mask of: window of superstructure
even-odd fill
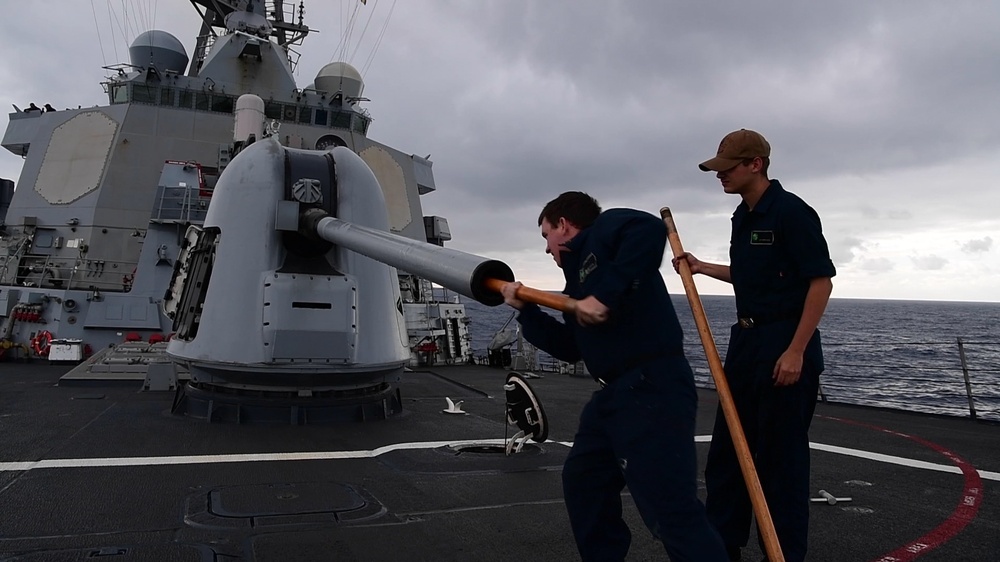
[[[282,109],[281,105],[273,101],[265,102],[265,107],[264,111],[267,118],[272,119],[280,119],[282,115]]]
[[[132,101],[139,103],[148,103],[153,104],[157,103],[158,92],[159,88],[158,87],[145,84],[132,84]]]
[[[233,97],[217,94],[212,95],[212,111],[224,113],[233,113],[235,101]]]
[[[195,110],[208,111],[210,108],[210,99],[208,94],[203,92],[195,92]]]
[[[173,106],[175,101],[175,90],[171,88],[165,87],[160,90],[160,105],[169,106]]]
[[[328,111],[321,109],[317,109],[314,115],[314,119],[313,123],[317,125],[321,125],[323,126],[327,125],[328,115]]]
[[[299,117],[298,122],[300,123],[307,124],[311,123],[312,115],[312,108],[308,107],[301,107],[299,110]]]
[[[333,114],[332,119],[331,126],[338,128],[349,129],[351,124],[351,119],[352,113],[342,111],[338,111]]]
[[[184,89],[179,91],[179,99],[178,106],[183,108],[192,109],[195,95],[193,91]]]
[[[284,105],[281,119],[285,121],[291,122],[295,122],[297,114],[296,106],[292,105]]]
[[[360,115],[355,115],[353,122],[353,129],[357,132],[363,135],[366,134],[367,129],[369,121]]]
[[[112,103],[127,103],[129,100],[129,88],[127,84],[110,84],[111,92],[111,99]]]

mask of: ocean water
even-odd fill
[[[1000,420],[1000,303],[986,303],[845,299],[833,298],[820,324],[826,367],[821,379],[823,395],[828,401],[970,417],[970,408],[961,355],[963,350],[974,409],[979,419]],[[465,299],[474,353],[485,357],[490,340],[511,316],[512,310],[508,306],[489,307]],[[686,296],[673,295],[673,300],[685,334],[685,349],[699,386],[715,388]],[[729,296],[703,296],[702,301],[720,356],[725,356],[730,326],[735,319],[735,300]]]

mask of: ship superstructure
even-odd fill
[[[56,341],[83,355],[129,339],[153,342],[169,339],[175,327],[160,310],[188,227],[204,221],[217,179],[241,146],[233,141],[236,100],[245,93],[261,98],[267,135],[290,149],[326,150],[344,146],[357,153],[373,172],[383,193],[392,233],[442,246],[451,237],[445,218],[422,215],[420,196],[436,191],[431,162],[367,138],[372,118],[362,106],[364,83],[357,70],[345,62],[331,62],[317,72],[313,83],[301,88],[294,79],[295,48],[310,31],[293,5],[279,0],[249,2],[245,0],[191,0],[202,17],[201,33],[191,59],[175,36],[156,29],[141,34],[131,43],[129,63],[106,67],[108,105],[70,110],[12,113],[1,145],[25,159],[16,191],[8,180],[0,188],[0,203],[9,201],[0,244],[0,339],[9,353],[45,355]],[[471,354],[464,307],[453,298],[437,299],[431,283],[402,271],[398,273],[412,363],[466,362]]]

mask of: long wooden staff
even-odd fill
[[[524,301],[529,302],[571,314],[575,314],[577,301],[563,295],[555,294],[525,286],[521,286],[516,293],[517,298]],[[496,292],[502,293],[503,287],[509,282],[493,278],[488,278],[484,280],[484,287]]]
[[[749,494],[768,558],[771,562],[784,562],[784,558],[767,504],[739,418],[717,349],[689,266],[686,260],[678,260],[679,270],[687,296],[717,390],[719,401],[730,433]],[[674,257],[680,257],[684,252],[670,209],[664,206],[659,212],[668,229],[668,238]]]

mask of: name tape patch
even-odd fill
[[[753,245],[772,245],[774,242],[774,231],[762,231],[756,230],[751,232],[750,239],[750,243]]]

